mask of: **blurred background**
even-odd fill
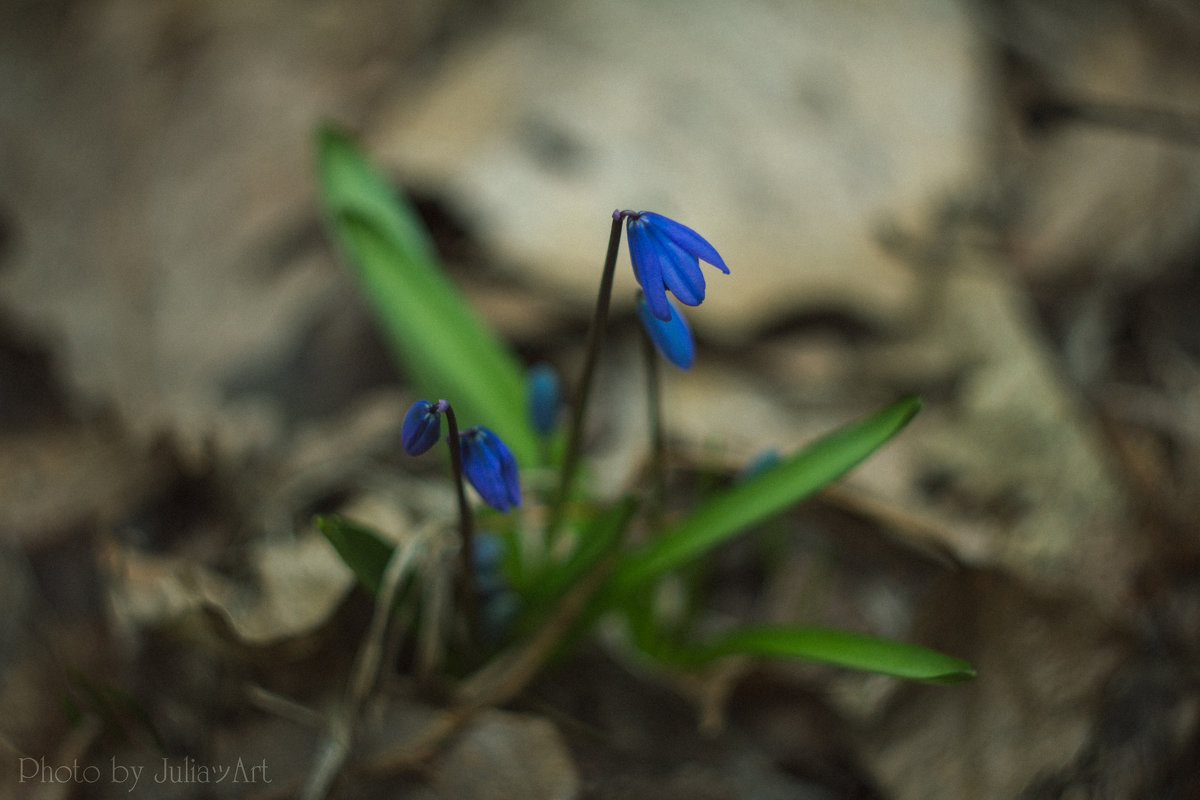
[[[577,374],[613,208],[657,210],[698,230],[722,252],[732,274],[708,270],[708,300],[689,316],[700,342],[696,367],[667,375],[668,430],[679,470],[733,472],[766,449],[788,450],[907,393],[921,394],[927,407],[903,435],[843,482],[782,520],[777,568],[760,575],[749,547],[724,553],[720,612],[762,620],[818,622],[922,642],[972,661],[980,676],[970,684],[936,688],[806,666],[745,667],[683,681],[626,670],[601,646],[545,677],[514,707],[483,719],[429,771],[348,779],[339,790],[352,797],[968,798],[1192,798],[1200,775],[1200,325],[1200,10],[1186,0],[809,2],[381,0],[240,2],[59,0],[0,6],[0,605],[0,787],[47,798],[123,796],[128,786],[20,780],[23,761],[159,764],[161,755],[270,763],[279,783],[251,787],[262,796],[284,796],[310,765],[317,732],[263,697],[321,705],[338,695],[370,605],[308,520],[314,511],[342,510],[400,532],[441,508],[434,470],[396,455],[402,412],[417,395],[392,363],[352,277],[326,238],[314,189],[314,132],[322,121],[345,126],[418,206],[456,283],[523,356]],[[632,276],[622,255],[593,441],[602,492],[628,488],[645,459]],[[145,797],[244,796],[186,782],[137,788]]]

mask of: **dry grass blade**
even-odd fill
[[[324,798],[344,765],[352,747],[354,723],[363,704],[376,682],[385,650],[385,638],[399,586],[429,536],[428,531],[424,531],[395,547],[386,567],[371,622],[356,659],[344,701],[331,714],[313,769],[310,773],[299,796],[303,800],[320,800]]]

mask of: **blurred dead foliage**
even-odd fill
[[[471,726],[423,773],[348,775],[336,791],[352,797],[581,797],[1190,797],[1200,745],[1200,545],[1200,340],[1194,312],[1200,305],[1200,15],[1184,0],[856,4],[527,2],[511,6],[467,0],[224,3],[108,1],[4,4],[0,27],[0,604],[0,782],[15,786],[19,758],[157,763],[160,756],[266,760],[290,787],[309,771],[327,709],[337,707],[371,608],[307,521],[314,511],[349,509],[400,537],[453,508],[442,488],[395,457],[394,435],[411,393],[397,380],[355,290],[320,233],[310,174],[312,128],[326,116],[348,121],[418,200],[456,279],[524,354],[574,368],[611,205],[655,207],[705,231],[732,266],[694,316],[704,358],[666,385],[679,492],[733,473],[765,448],[789,449],[904,392],[924,395],[927,409],[907,432],[842,484],[723,554],[714,572],[714,626],[728,619],[809,620],[920,641],[972,660],[981,677],[948,690],[804,666],[735,665],[680,682],[594,649]],[[638,480],[645,423],[628,407],[641,382],[624,273],[596,419],[597,483],[615,492]],[[436,703],[391,669],[363,715],[367,747],[384,747],[438,715]],[[109,797],[124,789],[112,784],[65,796]]]

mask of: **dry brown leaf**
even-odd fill
[[[248,562],[256,580],[245,584],[184,558],[151,555],[114,545],[106,549],[104,561],[108,577],[109,602],[116,622],[123,627],[188,630],[202,642],[210,636],[220,635],[204,621],[206,612],[215,612],[224,618],[241,643],[253,647],[269,645],[308,634],[327,621],[355,583],[353,575],[326,540],[314,532],[294,540],[261,543],[252,547]]]
[[[885,325],[905,316],[913,300],[914,276],[874,244],[876,227],[897,217],[919,225],[947,192],[959,189],[978,166],[974,128],[983,88],[974,35],[957,3],[932,1],[867,7],[834,3],[787,5],[766,2],[728,3],[533,2],[455,49],[426,91],[398,95],[370,133],[373,149],[409,183],[447,200],[490,251],[530,283],[559,290],[585,306],[593,294],[613,207],[654,208],[699,230],[723,253],[733,275],[709,274],[709,297],[693,324],[714,334],[735,338],[795,309],[840,308]],[[632,301],[634,284],[628,269],[619,270],[616,297],[620,305]]]

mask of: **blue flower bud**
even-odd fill
[[[481,619],[482,637],[485,643],[494,644],[502,640],[513,624],[518,615],[521,608],[521,598],[512,589],[503,589],[494,593],[481,598]]]
[[[665,322],[669,320],[671,315],[665,291],[670,291],[682,303],[689,306],[699,305],[705,297],[705,279],[698,262],[702,260],[728,274],[729,270],[714,247],[693,230],[675,221],[651,212],[618,212],[626,215],[626,226],[631,260],[636,279],[645,293],[648,304],[655,317]]]
[[[649,337],[661,354],[669,361],[682,369],[688,369],[694,361],[694,343],[690,329],[684,317],[673,304],[668,303],[669,317],[666,322],[654,316],[644,296],[639,299],[638,306],[639,317]]]
[[[476,590],[481,595],[490,595],[506,588],[502,567],[504,543],[500,536],[490,531],[477,533],[473,540],[472,561]]]
[[[460,434],[463,471],[468,481],[488,504],[502,512],[520,505],[521,495],[517,465],[513,454],[500,438],[487,428],[476,426]]]
[[[493,644],[499,642],[511,626],[520,609],[521,599],[507,584],[502,568],[505,543],[502,537],[493,532],[485,531],[476,535],[473,542],[472,559],[475,586],[480,606],[481,632],[485,643]]]
[[[429,450],[439,439],[441,427],[441,402],[434,404],[426,400],[418,400],[407,412],[402,424],[401,437],[402,446],[406,453],[413,456],[419,455]]]
[[[561,386],[557,372],[549,364],[537,364],[527,372],[528,413],[535,429],[542,436],[550,434],[555,428],[561,402]]]
[[[768,448],[758,453],[737,473],[735,480],[739,482],[751,479],[765,472],[778,464],[781,459],[780,453],[775,448]]]

